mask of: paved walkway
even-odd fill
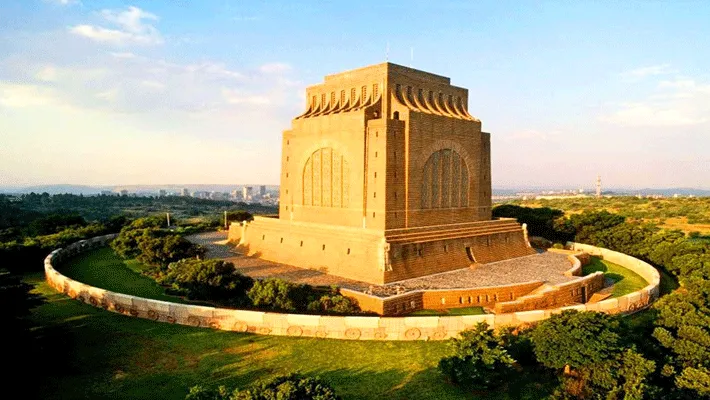
[[[206,258],[223,258],[233,263],[238,271],[254,278],[276,277],[299,283],[320,286],[334,285],[360,291],[371,289],[374,295],[385,297],[395,294],[398,289],[405,292],[420,289],[440,289],[471,288],[504,285],[540,280],[553,284],[562,283],[572,279],[561,274],[572,267],[565,255],[547,252],[488,264],[480,264],[474,267],[408,280],[386,285],[373,285],[328,274],[315,270],[282,264],[240,254],[231,246],[226,244],[227,232],[209,232],[189,236],[188,239],[207,248]]]

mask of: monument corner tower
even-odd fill
[[[468,267],[473,264],[491,262],[535,253],[525,239],[523,230],[515,220],[491,220],[490,134],[481,131],[481,122],[468,113],[468,90],[450,85],[449,78],[390,63],[384,63],[326,76],[324,82],[307,88],[306,111],[293,120],[291,129],[283,132],[279,219],[260,217],[241,227],[239,234],[229,234],[248,254],[305,268],[313,268],[350,279],[380,284]]]

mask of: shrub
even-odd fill
[[[307,304],[307,295],[308,287],[292,283],[281,279],[273,278],[269,278],[261,280],[257,280],[249,291],[248,296],[254,306],[285,311],[295,311],[300,306]]]
[[[141,254],[141,251],[138,247],[138,243],[146,237],[155,235],[155,229],[132,229],[129,227],[124,227],[116,238],[112,241],[110,245],[114,252],[123,258],[134,258]]]
[[[515,361],[502,346],[501,340],[486,323],[478,323],[474,329],[461,332],[458,338],[451,339],[450,345],[453,351],[452,356],[441,359],[438,365],[439,371],[450,379],[453,383],[477,386],[483,388],[492,388],[501,385],[507,376],[513,371],[512,366]]]
[[[351,298],[333,293],[335,294],[327,294],[320,297],[319,299],[311,301],[308,305],[307,310],[312,312],[340,314],[353,314],[361,311],[357,303],[357,301]]]
[[[252,279],[237,272],[231,262],[215,259],[207,260],[183,259],[169,265],[165,274],[158,279],[159,284],[170,285],[173,290],[186,295],[190,299],[226,302],[236,305],[242,305],[248,302],[246,293],[253,283]]]
[[[563,244],[559,243],[555,243],[552,247],[555,249],[563,249],[565,248]]]
[[[186,400],[303,400],[338,400],[341,398],[336,395],[334,389],[317,377],[313,378],[303,377],[297,375],[279,376],[268,382],[257,383],[248,389],[242,390],[230,389],[222,385],[216,389],[209,389],[202,386],[195,386],[190,389],[189,393],[186,397]]]
[[[189,241],[178,235],[169,234],[164,236],[142,236],[138,242],[138,248],[142,253],[136,258],[143,263],[160,267],[164,267],[173,262],[186,258],[202,256],[205,252],[204,248]]]

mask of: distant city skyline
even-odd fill
[[[322,76],[384,61],[389,47],[389,61],[450,77],[453,85],[469,88],[469,112],[482,120],[484,131],[491,132],[493,188],[594,188],[597,175],[602,175],[603,188],[710,188],[710,49],[707,45],[709,2],[660,3],[514,2],[421,1],[336,3],[286,2],[259,3],[86,0],[13,0],[3,3],[0,28],[0,186],[30,186],[62,183],[107,186],[185,182],[279,184],[281,134],[304,108],[305,87],[322,81]]]

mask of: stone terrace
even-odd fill
[[[321,271],[296,267],[242,255],[231,246],[226,244],[227,234],[223,232],[208,232],[189,236],[188,239],[207,248],[207,258],[221,258],[233,263],[238,271],[254,278],[265,278],[269,277],[280,278],[293,282],[318,286],[338,285],[337,286],[363,292],[368,291],[377,296],[386,297],[396,294],[415,290],[432,289],[457,289],[507,285],[535,281],[542,281],[553,284],[562,283],[573,279],[562,274],[571,267],[567,256],[548,252],[487,264],[480,264],[474,267],[402,281],[386,285],[374,285],[327,274]]]

